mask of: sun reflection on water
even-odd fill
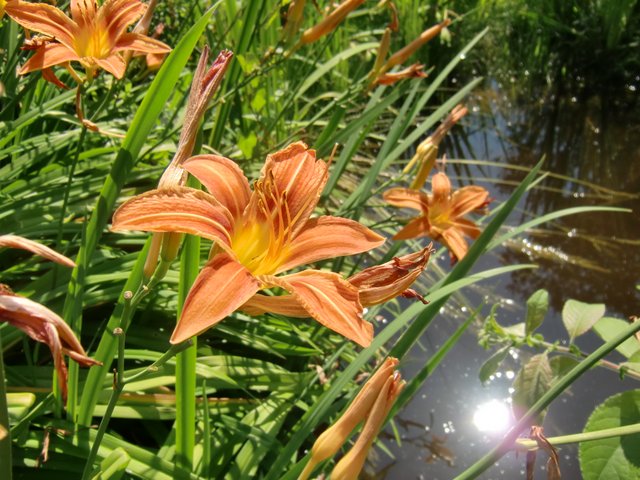
[[[512,424],[512,414],[509,405],[504,401],[493,399],[489,401],[479,405],[477,407],[473,417],[473,423],[480,432],[487,433],[501,433],[506,431]]]

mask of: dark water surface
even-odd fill
[[[513,87],[519,82],[489,80],[468,102],[471,111],[439,151],[449,157],[447,172],[461,185],[474,181],[489,189],[498,202],[506,199],[531,166],[545,155],[544,169],[553,174],[527,196],[509,222],[512,226],[549,212],[582,205],[608,205],[633,209],[632,213],[589,213],[565,217],[526,233],[479,261],[476,271],[521,263],[536,263],[540,268],[517,272],[484,282],[483,289],[465,290],[468,306],[444,313],[432,323],[402,371],[410,379],[451,334],[472,309],[486,299],[491,305],[500,299],[499,323],[509,325],[523,321],[525,300],[540,287],[549,290],[551,308],[540,331],[548,341],[567,340],[560,313],[565,302],[571,298],[590,303],[606,303],[606,315],[621,318],[640,313],[640,229],[640,118],[636,91],[640,86],[638,77],[614,94],[593,94],[579,98],[546,88],[526,95]],[[523,359],[529,358],[534,351],[512,351],[491,381],[483,386],[478,378],[478,369],[491,354],[477,345],[477,328],[466,333],[400,416],[397,425],[403,445],[396,445],[391,428],[387,429],[385,444],[396,460],[378,449],[374,478],[448,480],[463,471],[495,445],[509,425],[511,385]],[[640,382],[631,379],[619,380],[616,373],[598,367],[584,375],[551,405],[543,426],[547,436],[581,432],[593,408],[612,394],[640,387]],[[510,453],[479,478],[490,479],[525,478],[525,457]],[[563,446],[559,452],[563,478],[580,479],[577,446]],[[591,352],[603,342],[589,332],[575,342],[584,352]],[[540,454],[536,466],[536,478],[545,478],[546,454]],[[448,268],[448,257],[435,259],[444,268]],[[455,159],[477,159],[486,163],[462,162]],[[619,363],[623,358],[614,354],[609,359]],[[502,166],[490,166],[485,162],[494,162]]]

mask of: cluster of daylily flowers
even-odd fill
[[[192,285],[170,342],[176,345],[202,333],[237,310],[256,316],[269,312],[295,318],[310,318],[365,348],[372,343],[375,328],[363,318],[363,308],[401,296],[423,300],[411,287],[428,263],[432,245],[344,278],[338,273],[303,266],[327,259],[364,253],[380,246],[386,239],[358,222],[335,216],[312,216],[328,178],[329,164],[316,157],[316,152],[299,140],[267,157],[258,180],[251,185],[236,162],[218,155],[192,155],[199,124],[232,58],[231,52],[222,51],[212,65],[208,66],[209,51],[205,47],[193,79],[181,136],[176,154],[160,180],[158,188],[126,200],[113,215],[112,231],[143,230],[154,234],[144,273],[145,281],[163,276],[176,258],[184,233],[213,241],[209,259]],[[101,68],[120,78],[124,75],[128,59],[133,54],[164,55],[170,48],[145,34],[149,27],[148,7],[137,0],[107,0],[99,7],[95,0],[70,0],[70,16],[50,5],[13,0],[0,0],[0,19],[5,13],[29,31],[41,34],[30,38],[28,48],[35,51],[19,73],[41,70],[47,80],[61,84],[50,68],[60,64],[80,83],[92,80]],[[392,188],[384,193],[384,199],[393,206],[415,210],[420,213],[392,238],[399,240],[426,236],[447,246],[453,260],[463,258],[469,248],[464,237],[476,238],[481,230],[464,215],[484,208],[488,202],[488,191],[471,185],[452,192],[450,179],[441,171],[432,176],[432,193],[420,191],[435,165],[439,142],[467,110],[458,106],[434,133],[422,143],[405,170],[418,169],[410,188]],[[397,359],[387,359],[363,388],[342,417],[315,442],[311,460],[300,478],[308,478],[317,464],[336,454],[357,424],[364,422],[363,431],[351,450],[337,463],[331,478],[355,478],[376,435],[404,384],[396,371]],[[49,344],[64,397],[66,393],[66,369],[63,352],[86,367],[94,364],[64,321],[44,306],[12,293],[9,288],[0,284],[0,319],[20,328],[35,340]],[[392,30],[398,27],[392,2],[387,2],[395,19],[385,32],[370,79],[370,85],[393,83],[403,78],[424,76],[423,66],[417,63],[395,73],[390,70],[404,63],[410,55],[448,26],[448,19],[424,32],[420,37],[386,59]],[[314,42],[331,31],[364,0],[345,0],[315,26],[303,32],[297,45]],[[11,235],[0,236],[0,247],[24,248],[69,267],[74,262],[34,242]],[[301,23],[305,0],[291,1],[284,35],[295,36]],[[207,191],[186,187],[188,173],[197,178]],[[85,70],[82,79],[69,62],[78,62]],[[128,26],[143,17],[134,32],[127,32]]]

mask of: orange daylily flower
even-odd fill
[[[359,7],[366,0],[345,0],[339,5],[321,21],[314,26],[304,31],[300,41],[303,44],[308,44],[316,41],[335,30],[340,23],[346,18],[348,14]]]
[[[0,321],[5,321],[24,332],[35,340],[47,344],[51,350],[55,368],[58,373],[58,379],[63,398],[66,402],[67,368],[63,357],[64,353],[83,366],[102,365],[97,361],[89,358],[71,329],[58,315],[42,305],[29,299],[16,295],[6,285],[0,284]],[[37,242],[13,235],[1,235],[0,240],[0,247],[7,247],[27,250],[60,264],[73,268],[76,264],[68,258]]]
[[[403,173],[409,172],[415,164],[419,165],[414,179],[411,184],[411,188],[416,189],[420,189],[424,184],[436,161],[439,145],[445,136],[457,123],[462,118],[468,113],[468,109],[463,105],[459,104],[450,112],[442,123],[438,127],[435,132],[419,144],[416,150],[416,153],[409,163],[403,168]]]
[[[409,288],[425,269],[432,251],[431,244],[421,251],[394,258],[390,261],[383,264],[370,267],[348,278],[349,283],[358,288],[360,301],[364,307],[380,304],[399,296],[418,299],[424,303],[424,299],[418,293]],[[307,318],[308,314],[303,305],[292,295],[269,296],[260,294],[256,294],[239,309],[251,315],[257,315],[269,312],[296,318]]]
[[[473,222],[462,217],[469,213],[483,209],[489,201],[487,190],[479,186],[467,186],[452,192],[450,180],[443,172],[435,174],[432,180],[432,194],[428,195],[420,191],[406,188],[393,188],[385,192],[383,196],[386,201],[396,207],[409,208],[419,211],[420,215],[414,218],[400,231],[393,238],[397,240],[427,236],[444,244],[450,250],[451,258],[461,260],[469,249],[464,235],[476,239],[482,230]]]
[[[331,474],[331,479],[356,479],[363,466],[370,448],[390,410],[405,384],[396,368],[399,362],[396,358],[388,357],[376,372],[365,384],[344,413],[335,423],[318,437],[311,450],[311,458],[297,480],[306,480],[318,464],[334,456],[346,441],[356,426],[363,421],[365,422],[361,433],[354,446],[336,465]]]
[[[108,71],[118,79],[123,77],[126,67],[126,63],[120,52],[129,51],[144,53],[162,53],[170,51],[170,47],[159,41],[138,33],[126,32],[127,27],[143,15],[147,6],[138,0],[107,0],[100,6],[93,0],[70,0],[71,18],[57,8],[47,4],[37,3],[29,3],[18,0],[11,10],[6,13],[18,23],[29,30],[51,36],[55,41],[48,42],[36,49],[36,53],[24,64],[18,73],[22,74],[73,61],[81,62],[86,71],[88,79],[92,79],[97,69],[101,68]]]
[[[310,269],[282,276],[276,275],[301,265],[329,258],[365,252],[383,243],[385,239],[355,221],[329,216],[310,218],[328,177],[327,163],[316,159],[315,152],[301,142],[297,142],[268,156],[260,178],[254,185],[253,192],[238,165],[226,158],[214,155],[193,156],[182,164],[183,168],[200,180],[210,193],[179,186],[154,190],[128,200],[114,213],[112,231],[139,230],[158,232],[179,232],[198,235],[215,241],[211,258],[197,278],[185,302],[181,316],[170,340],[175,345],[213,326],[247,302],[261,289],[279,287],[293,295],[311,317],[327,327],[364,346],[372,342],[373,326],[362,318],[362,308],[357,288],[337,274]]]

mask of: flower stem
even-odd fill
[[[521,432],[530,425],[534,418],[543,410],[561,393],[567,388],[579,377],[625,340],[640,330],[640,321],[630,325],[591,354],[559,380],[544,394],[510,430],[496,447],[470,467],[454,479],[457,480],[465,480],[475,478],[490,467],[512,448]]]
[[[552,437],[546,439],[553,445],[560,445],[590,441],[635,434],[640,433],[640,423],[635,424],[588,432]],[[519,450],[534,450],[538,448],[538,444],[535,440],[525,439],[517,439],[515,448]]]
[[[197,347],[194,337],[192,345],[184,351],[178,354],[176,360],[176,459],[175,464],[178,469],[176,473],[181,469],[191,471],[193,467],[193,452],[195,445],[195,427],[196,407],[195,403],[196,391],[196,370]],[[187,236],[184,241],[181,260],[179,291],[179,306],[178,319],[185,300],[199,270],[200,248],[200,237]]]

